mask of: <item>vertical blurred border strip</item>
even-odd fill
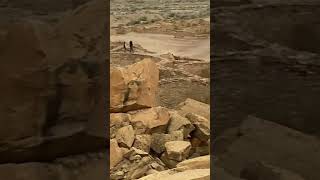
[[[215,78],[212,77],[214,73],[211,71],[214,69],[213,66],[213,47],[214,40],[213,42],[214,26],[213,22],[214,20],[214,10],[213,12],[214,4],[216,3],[214,3],[210,0],[210,179],[213,179],[214,170],[213,167],[214,159],[213,148],[214,132],[216,132],[212,129],[214,129],[214,109],[213,109],[215,106],[214,99],[213,95],[215,82],[213,82],[213,79]]]
[[[105,123],[105,125],[106,131],[105,131],[107,139],[106,140],[106,149],[107,153],[106,161],[107,165],[106,174],[106,180],[111,178],[110,177],[110,159],[109,150],[110,146],[109,129],[110,115],[109,111],[110,87],[110,40],[110,0],[106,0],[107,2],[106,12],[107,16],[106,17],[106,21],[105,25],[106,25],[105,29],[106,37],[106,54],[102,68],[103,77],[102,80],[103,81],[102,86],[103,92],[102,90],[103,98],[103,102],[102,111],[103,117],[102,117]]]

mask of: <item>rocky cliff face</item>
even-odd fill
[[[54,9],[48,14],[38,14],[30,10],[34,8],[40,8],[41,3],[47,4],[45,1],[29,3],[10,1],[8,6],[1,6],[0,13],[9,12],[10,16],[2,16],[5,21],[0,22],[0,55],[2,62],[0,67],[1,85],[0,91],[2,99],[0,105],[1,126],[0,131],[0,179],[105,179],[106,160],[107,156],[105,138],[105,120],[102,116],[104,111],[102,94],[103,90],[102,68],[106,68],[106,54],[105,50],[106,42],[102,39],[106,39],[107,16],[108,2],[103,0],[89,2],[74,10],[70,9],[58,15],[58,9]],[[14,14],[18,5],[26,16],[19,14]]]
[[[318,27],[318,12],[319,3],[312,1],[265,1],[261,0],[243,1],[234,1],[222,0],[214,2],[211,11],[213,21],[211,25],[213,37],[211,42],[212,52],[212,61],[211,72],[213,85],[211,93],[214,97],[213,106],[214,121],[212,125],[217,135],[213,141],[214,153],[217,158],[215,165],[234,176],[248,180],[255,179],[317,179],[318,174],[314,164],[320,163],[317,152],[319,141],[318,123],[317,100],[319,93],[318,83],[319,79],[319,50],[317,46],[319,42]]]
[[[213,30],[212,53],[213,62],[211,71],[214,84],[212,93],[216,97],[214,110],[217,117],[215,127],[219,133],[230,127],[236,126],[248,114],[252,114],[310,134],[318,134],[317,130],[319,126],[317,119],[318,114],[314,107],[317,106],[317,98],[319,94],[318,82],[319,78],[319,50],[317,45],[319,41],[318,28],[318,3],[306,1],[288,2],[279,2],[271,1],[267,2],[259,1],[247,2],[238,7],[226,5],[227,1],[221,1],[220,5],[214,6],[212,10],[213,21],[211,25]],[[234,113],[226,113],[231,111]]]

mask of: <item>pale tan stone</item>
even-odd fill
[[[189,154],[191,147],[191,143],[187,141],[170,141],[165,143],[165,151],[169,159],[177,161],[181,161],[187,158]]]
[[[120,162],[123,158],[123,152],[121,148],[119,147],[116,139],[111,139],[110,142],[110,168],[112,168]]]
[[[135,137],[135,133],[132,126],[130,125],[123,127],[119,129],[118,130],[116,134],[116,138],[118,143],[123,147],[125,147],[130,148],[132,145],[134,141]]]
[[[156,97],[158,89],[159,71],[154,61],[149,59],[145,59],[135,64],[130,65],[125,68],[117,67],[111,67],[110,78],[110,111],[113,112],[127,112],[127,111],[140,109],[148,107],[156,107]]]
[[[189,98],[183,102],[178,105],[176,109],[180,115],[184,116],[188,113],[194,113],[201,116],[205,117],[206,119],[210,119],[210,107],[209,105]]]

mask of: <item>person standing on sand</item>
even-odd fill
[[[133,42],[131,40],[129,43],[130,48],[130,52],[133,52]]]
[[[124,51],[126,51],[126,45],[125,40],[123,44]]]

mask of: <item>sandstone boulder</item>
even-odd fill
[[[111,67],[110,78],[110,112],[126,112],[131,110],[135,110],[148,107],[152,107],[156,106],[156,96],[158,89],[159,71],[156,65],[153,61],[149,59],[145,59],[135,64],[127,66],[126,68],[115,67]]]
[[[183,141],[183,135],[182,131],[176,131],[170,134],[162,134],[156,133],[152,134],[152,136],[151,149],[155,151],[155,152],[160,154],[161,153],[165,150],[165,143],[171,141]]]
[[[152,135],[146,134],[142,135],[136,135],[136,139],[135,139],[133,147],[134,147],[138,149],[140,149],[148,153],[149,153],[152,139],[151,136]]]
[[[110,116],[110,139],[115,138],[116,134],[117,131],[122,127],[130,125],[130,115],[125,113],[111,113]]]
[[[207,119],[203,117],[193,113],[189,113],[185,115],[192,123],[195,127],[195,131],[194,131],[192,136],[193,136],[201,140],[206,142],[207,141],[210,139],[210,121]]]
[[[167,129],[168,133],[170,133],[174,131],[181,130],[183,131],[184,137],[185,138],[187,138],[189,135],[194,129],[194,127],[188,119],[178,114],[177,112],[173,111],[174,112],[170,112],[170,122]]]
[[[172,170],[168,170],[152,174],[139,179],[140,180],[157,180],[161,179],[172,180],[210,180],[210,169],[197,169],[193,170],[188,170],[180,172],[178,171]]]
[[[136,179],[140,178],[145,175],[145,172],[146,174],[149,169],[150,171],[150,166],[147,166],[152,162],[152,158],[148,156],[147,157],[143,157],[140,161],[136,163],[132,166],[131,167],[131,168],[128,173],[128,179]]]
[[[119,146],[118,145],[117,140],[113,139],[111,139],[110,142],[110,168],[112,168],[120,162],[123,158],[123,152]]]
[[[168,156],[168,158],[173,160],[180,161],[184,160],[188,157],[191,147],[191,143],[187,141],[170,141],[165,143],[165,151]]]
[[[180,162],[172,159],[169,159],[168,154],[166,153],[162,153],[160,157],[160,159],[166,166],[167,167],[171,169],[174,168],[176,168],[176,165]]]
[[[210,119],[210,107],[209,105],[189,98],[183,102],[179,104],[176,108],[179,114],[183,116],[184,116],[188,113],[194,113],[198,115],[202,116],[207,119]]]
[[[210,169],[210,157],[208,154],[207,156],[203,156],[186,160],[183,161],[177,164],[177,169]]]
[[[123,127],[119,129],[118,130],[116,134],[116,138],[118,143],[123,147],[125,147],[130,148],[132,145],[134,141],[135,137],[135,133],[132,126],[130,125]]]
[[[136,131],[136,134],[142,134],[149,133],[147,134],[156,133],[163,133],[166,131],[170,118],[169,113],[167,109],[162,107],[155,107],[153,108],[145,109],[134,112],[129,112],[131,115],[131,123]]]

